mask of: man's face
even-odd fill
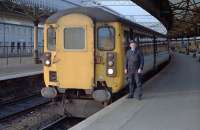
[[[130,47],[131,49],[135,49],[137,46],[137,44],[135,43],[130,43]]]

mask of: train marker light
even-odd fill
[[[114,74],[114,70],[112,69],[108,69],[107,71],[109,75],[113,75]]]
[[[111,66],[115,65],[114,64],[113,61],[108,61],[108,65]]]
[[[45,63],[48,67],[51,63],[49,60],[46,60]]]
[[[50,66],[51,64],[51,53],[49,52],[45,52],[44,55],[44,60],[43,64],[46,66]]]

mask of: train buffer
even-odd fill
[[[70,130],[134,130],[196,130],[200,130],[200,123],[199,125],[200,118],[200,82],[199,78],[200,70],[199,63],[194,60],[191,56],[187,56],[182,54],[175,54],[170,64],[165,68],[157,75],[148,81],[144,85],[144,97],[140,102],[136,99],[127,99],[126,96],[122,98],[98,112],[71,128]]]

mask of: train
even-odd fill
[[[117,93],[124,89],[125,85],[127,83],[124,71],[125,58],[126,52],[129,48],[129,40],[133,40],[139,42],[139,47],[143,52],[145,61],[144,68],[144,74],[152,70],[157,66],[165,62],[170,59],[169,48],[169,43],[166,36],[129,20],[110,11],[100,7],[79,7],[57,12],[47,19],[44,26],[44,79],[46,86],[41,91],[42,96],[49,98],[55,98],[61,95],[65,95],[69,92],[75,97],[80,97],[80,95],[86,95],[95,101],[104,102],[109,101],[112,97],[112,95]]]

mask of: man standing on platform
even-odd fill
[[[134,41],[130,41],[130,48],[127,52],[126,54],[125,69],[125,75],[126,73],[128,77],[129,87],[129,93],[128,98],[134,98],[134,96],[139,100],[141,100],[143,94],[142,87],[142,72],[144,64],[144,58],[142,53],[137,46],[137,43]],[[135,92],[135,96],[134,94]]]

